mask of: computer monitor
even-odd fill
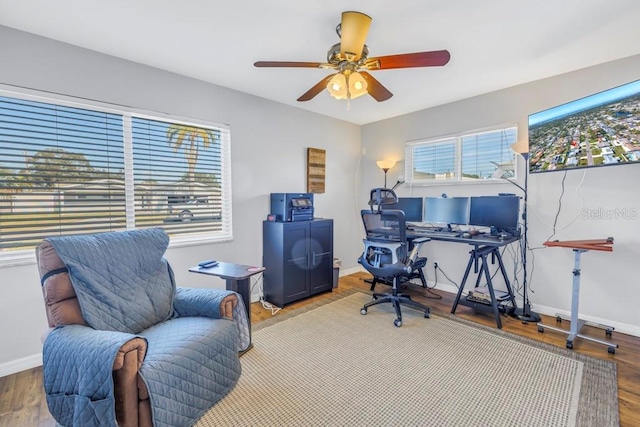
[[[515,196],[482,196],[478,197],[471,197],[469,224],[477,226],[496,227],[500,229],[517,229],[519,222],[519,197]]]
[[[400,210],[404,212],[406,222],[422,222],[423,212],[423,199],[418,197],[406,198],[399,197],[397,203],[381,205],[382,210]]]
[[[427,223],[438,224],[457,224],[461,225],[468,224],[469,216],[469,197],[448,197],[444,198],[436,197],[426,197],[424,203],[424,214],[423,221]]]

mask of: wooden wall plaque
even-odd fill
[[[308,148],[307,153],[307,193],[325,193],[325,177],[326,155],[326,150],[312,148]]]

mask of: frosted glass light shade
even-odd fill
[[[381,169],[386,171],[385,172],[392,168],[396,163],[396,161],[394,160],[380,160],[376,162],[377,166]]]
[[[527,140],[522,140],[514,143],[510,145],[510,148],[516,153],[522,154],[527,153],[528,153],[529,149],[529,145]]]
[[[351,99],[359,97],[368,93],[367,90],[368,85],[366,81],[362,76],[362,75],[357,72],[353,72],[353,73],[349,75],[349,90]]]
[[[347,88],[346,79],[345,75],[341,73],[336,73],[330,80],[327,85],[327,89],[334,98],[339,99],[347,99]]]

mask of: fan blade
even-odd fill
[[[320,93],[322,90],[326,88],[328,83],[335,74],[331,74],[323,79],[297,99],[297,101],[302,102],[310,100]]]
[[[360,12],[348,11],[342,13],[342,18],[340,30],[341,35],[340,52],[342,56],[350,61],[356,61],[360,59],[372,19],[372,18]]]
[[[313,62],[298,62],[276,61],[259,61],[254,63],[254,67],[291,67],[314,68],[320,68],[325,63]]]
[[[385,88],[382,84],[371,75],[365,71],[359,71],[359,74],[364,78],[367,83],[367,91],[376,101],[380,102],[385,101],[392,97],[393,95],[389,90]]]
[[[450,61],[450,53],[446,50],[438,50],[440,51],[421,52],[415,53],[401,54],[370,58],[366,61],[365,68],[370,70],[381,69],[408,68],[417,67],[444,66]]]

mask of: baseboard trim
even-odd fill
[[[633,325],[617,322],[586,315],[580,314],[580,319],[590,322],[613,327],[615,332],[621,333],[637,337],[640,337],[640,327]],[[534,304],[532,302],[532,310],[540,314],[554,317],[559,314],[570,318],[570,311]],[[452,285],[438,283],[436,289],[455,294],[458,292],[458,288]],[[521,299],[516,299],[518,304],[520,307],[522,303]],[[428,282],[428,286],[433,286],[434,282]],[[564,327],[568,329],[569,325]]]
[[[19,372],[38,367],[42,365],[42,354],[38,353],[33,355],[1,364],[0,365],[0,377],[11,375]]]
[[[621,333],[637,337],[640,337],[640,327],[636,326],[604,319],[592,316],[584,315],[580,313],[579,318],[584,321],[608,326],[613,328],[615,332]],[[567,310],[562,310],[549,307],[532,304],[532,309],[537,313],[555,317],[557,315],[561,315],[570,318],[571,316],[571,312]],[[561,322],[565,325],[561,328],[569,329],[570,322]],[[613,341],[615,341],[615,333],[613,336]],[[603,334],[603,340],[604,338],[604,332]]]
[[[340,269],[339,273],[339,277],[347,276],[353,274],[361,272],[366,272],[366,271],[363,267],[359,266],[348,269]]]
[[[353,274],[361,272],[367,272],[361,267],[353,267],[355,268],[345,269],[340,269],[339,272],[339,277],[347,276]],[[259,301],[260,299],[259,292],[259,288],[258,290],[251,294],[251,302],[254,303]]]

